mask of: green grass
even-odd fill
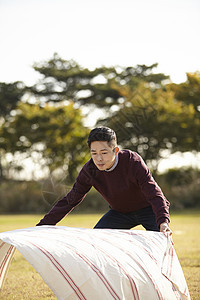
[[[190,291],[191,299],[196,300],[200,298],[200,237],[199,233],[200,225],[200,211],[190,211],[179,214],[171,214],[171,224],[170,226],[173,231],[174,246],[180,262]],[[40,276],[18,251],[16,251],[10,267],[8,275],[3,288],[0,292],[0,299],[3,300],[18,299],[16,300],[31,299],[43,300],[47,299],[52,300],[57,299],[45,283]],[[42,216],[30,215],[4,215],[0,217],[0,232],[30,227],[34,227]],[[72,213],[57,225],[64,226],[79,227],[92,228],[100,218],[100,214],[85,214],[77,215]],[[143,229],[139,226],[134,229]]]

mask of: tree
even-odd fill
[[[127,87],[119,88],[119,93],[125,95],[126,99],[117,110],[112,113],[109,117],[99,122],[114,129],[117,134],[119,143],[124,148],[128,148],[141,154],[146,161],[151,162],[152,166],[156,170],[159,159],[162,158],[163,151],[167,149],[169,154],[178,151],[184,152],[196,149],[196,140],[191,138],[191,132],[197,124],[194,126],[194,119],[195,111],[193,105],[184,103],[180,101],[175,101],[174,94],[170,89],[166,90],[160,89],[152,90],[143,84],[142,84],[133,92]]]
[[[12,113],[21,99],[24,94],[25,90],[25,85],[21,82],[8,83],[0,82],[0,143],[4,142],[4,140],[2,136],[1,135],[1,126],[3,125],[7,118],[10,118]],[[2,166],[5,156],[6,150],[2,149],[0,145],[0,180],[2,180],[3,176],[3,164]]]
[[[195,113],[193,117],[193,120],[190,131],[190,140],[192,140],[193,148],[194,149],[190,149],[196,151],[194,152],[199,152],[200,146],[200,72],[198,71],[194,73],[187,73],[187,78],[186,82],[179,84],[170,84],[168,88],[172,90],[174,92],[175,98],[176,99],[186,104],[187,105],[192,105],[195,111]],[[184,126],[187,126],[186,122]]]
[[[64,106],[61,102],[58,106],[47,104],[43,107],[36,104],[21,103],[17,106],[16,115],[11,119],[7,121],[1,129],[1,133],[4,140],[5,141],[0,143],[0,147],[13,154],[18,152],[27,154],[27,157],[35,157],[36,152],[40,160],[41,166],[43,164],[49,167],[50,172],[51,172],[58,168],[65,169],[70,181],[73,181],[75,176],[77,175],[77,168],[87,160],[87,155],[86,146],[86,139],[88,131],[83,125],[83,121],[80,109],[75,109],[73,103],[71,102]]]
[[[82,108],[89,107],[91,116],[94,108],[100,108],[104,113],[104,119],[99,122],[111,127],[116,130],[121,146],[135,150],[141,154],[145,160],[155,163],[155,169],[158,161],[166,149],[168,153],[190,151],[199,151],[200,145],[200,120],[199,116],[200,110],[200,76],[199,72],[187,74],[188,78],[186,82],[178,85],[165,83],[169,77],[161,73],[154,73],[157,64],[147,65],[138,65],[134,67],[122,67],[118,66],[108,67],[102,67],[91,70],[84,68],[74,61],[62,59],[57,53],[50,60],[34,64],[34,69],[44,77],[34,85],[25,88],[17,83],[11,86],[2,86],[2,96],[5,90],[11,91],[12,98],[7,102],[13,105],[6,107],[5,102],[1,101],[6,115],[0,127],[0,147],[4,152],[9,151],[13,154],[17,151],[30,155],[35,152],[39,153],[49,167],[51,171],[66,165],[71,181],[75,176],[78,167],[86,158],[86,151],[79,146],[85,143],[88,131],[83,125]],[[18,102],[25,91],[32,95],[36,104]]]
[[[200,111],[200,72],[196,72],[194,73],[187,73],[187,78],[186,82],[178,84],[175,84],[173,83],[168,86],[173,90],[175,94],[175,98],[187,104],[192,104],[199,115]]]
[[[54,54],[53,58],[46,62],[38,63],[34,64],[34,69],[44,76],[42,79],[32,87],[27,88],[36,97],[45,99],[45,101],[50,101],[57,102],[65,100],[71,100],[82,105],[94,104],[98,107],[102,108],[109,107],[114,104],[119,104],[122,97],[114,86],[116,85],[121,86],[127,85],[133,89],[137,87],[140,82],[143,81],[160,85],[162,81],[169,78],[169,77],[163,74],[154,74],[153,70],[158,64],[154,64],[150,66],[138,65],[135,67],[121,67],[117,66],[113,67],[106,67],[96,68],[95,70],[91,70],[82,67],[76,62],[72,60],[64,60],[57,55],[59,54]]]
[[[10,112],[16,108],[17,104],[21,99],[24,94],[25,90],[25,85],[21,82],[8,83],[0,82],[0,117],[5,117],[10,114]]]
[[[151,66],[141,65],[134,67],[122,67],[118,66],[97,68],[92,71],[82,67],[73,61],[65,61],[56,54],[51,60],[35,65],[35,70],[39,71],[44,76],[40,83],[31,88],[31,92],[38,97],[45,97],[46,101],[60,101],[64,99],[70,99],[80,106],[93,105],[104,110],[105,116],[104,120],[99,120],[100,124],[105,124],[113,128],[118,132],[119,142],[123,147],[128,147],[141,153],[145,160],[156,162],[155,167],[166,149],[171,153],[178,151],[197,151],[199,144],[199,117],[197,117],[199,93],[199,81],[198,74],[188,75],[188,82],[179,86],[171,84],[167,85],[165,81],[170,78],[162,73],[153,73],[158,64],[152,64]],[[193,92],[192,99],[188,97],[184,99],[181,94],[191,96],[191,84],[193,87]]]

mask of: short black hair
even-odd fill
[[[117,142],[116,134],[113,130],[108,127],[100,126],[102,127],[97,127],[92,130],[91,131],[88,137],[88,141],[87,142],[90,149],[90,147],[92,142],[97,141],[107,141],[110,147],[111,146],[116,146]]]

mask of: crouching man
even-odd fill
[[[37,225],[55,225],[77,205],[82,201],[92,186],[98,191],[109,204],[110,209],[98,222],[94,228],[126,229],[130,229],[138,225],[142,225],[146,230],[166,232],[172,233],[169,227],[169,202],[162,193],[161,189],[155,181],[145,163],[138,153],[128,150],[123,150],[119,151],[117,144],[117,140],[115,132],[111,129],[107,127],[97,127],[90,132],[88,139],[88,144],[91,154],[91,158],[82,168],[71,190],[65,197],[58,201]]]

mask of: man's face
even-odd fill
[[[118,153],[119,149],[118,147],[114,147],[112,148],[108,145],[107,141],[95,141],[91,143],[90,150],[93,161],[96,166],[99,170],[103,171],[112,167],[115,161],[117,153]]]

